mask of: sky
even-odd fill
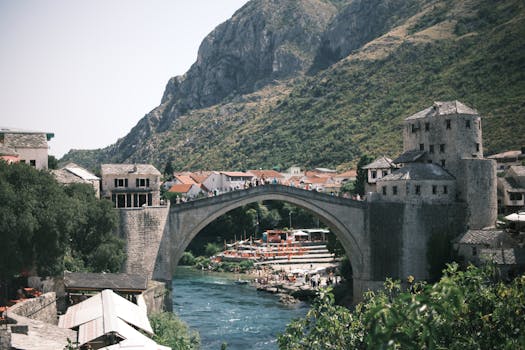
[[[56,135],[50,142],[49,154],[59,158],[71,149],[93,149],[108,146],[127,134],[144,115],[159,105],[167,82],[171,77],[184,74],[196,60],[199,46],[203,38],[217,26],[231,17],[248,0],[0,0],[0,127],[52,132]]]

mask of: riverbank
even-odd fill
[[[196,271],[207,271],[211,273],[228,274],[238,284],[247,284],[259,291],[278,295],[280,301],[284,304],[292,304],[302,301],[310,301],[315,297],[320,288],[331,286],[335,286],[341,282],[341,277],[339,274],[339,263],[316,262],[299,264],[295,263],[282,264],[284,263],[260,265],[249,264],[251,268],[247,268],[247,262],[236,263],[230,262],[214,262],[208,259],[202,265],[202,260],[196,259],[201,262],[193,266]]]

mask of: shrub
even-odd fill
[[[150,321],[155,334],[153,340],[162,345],[168,346],[175,350],[186,350],[199,349],[200,345],[200,337],[198,332],[189,329],[189,327],[174,314],[169,312],[165,312],[161,313],[150,315]]]
[[[196,260],[192,253],[188,251],[187,251],[185,252],[184,252],[179,262],[179,265],[187,266],[191,266],[195,265],[195,262]]]
[[[220,245],[216,243],[212,243],[210,242],[206,244],[205,249],[205,253],[204,251],[205,256],[210,257],[215,255],[221,251],[222,251],[222,249]]]

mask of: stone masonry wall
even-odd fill
[[[169,206],[161,207],[146,207],[140,208],[118,209],[120,216],[120,224],[118,230],[118,235],[126,240],[127,259],[124,265],[124,272],[145,275],[150,279],[152,278],[156,260],[165,228],[169,210]]]
[[[18,315],[32,319],[45,322],[51,324],[58,325],[57,314],[56,294],[53,292],[49,292],[35,298],[27,299],[14,305],[8,309],[9,311]]]
[[[497,218],[497,189],[496,162],[489,159],[474,159],[461,159],[461,175],[458,179],[458,189],[460,192],[460,198],[468,204],[469,210],[469,229],[480,229],[494,226]]]
[[[148,315],[149,315],[165,311],[172,311],[172,306],[171,289],[167,287],[166,283],[162,282],[154,281],[150,281],[147,290],[143,292],[143,296],[147,307]]]

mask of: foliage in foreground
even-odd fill
[[[519,349],[525,347],[525,275],[518,277],[508,284],[498,281],[494,267],[477,268],[472,266],[465,271],[459,271],[456,263],[447,267],[441,280],[435,284],[416,283],[410,284],[409,289],[403,292],[398,282],[387,280],[384,289],[378,292],[369,292],[365,297],[365,301],[357,306],[353,312],[343,307],[334,305],[334,299],[329,290],[322,291],[305,318],[293,321],[278,339],[279,348],[284,350],[315,349],[509,349]]]
[[[182,321],[174,314],[170,312],[165,312],[156,314],[150,316],[150,321],[155,334],[153,338],[154,341],[162,345],[168,346],[172,348],[172,350],[186,350],[199,349],[200,343],[200,338],[198,332],[190,330],[186,323]]]

